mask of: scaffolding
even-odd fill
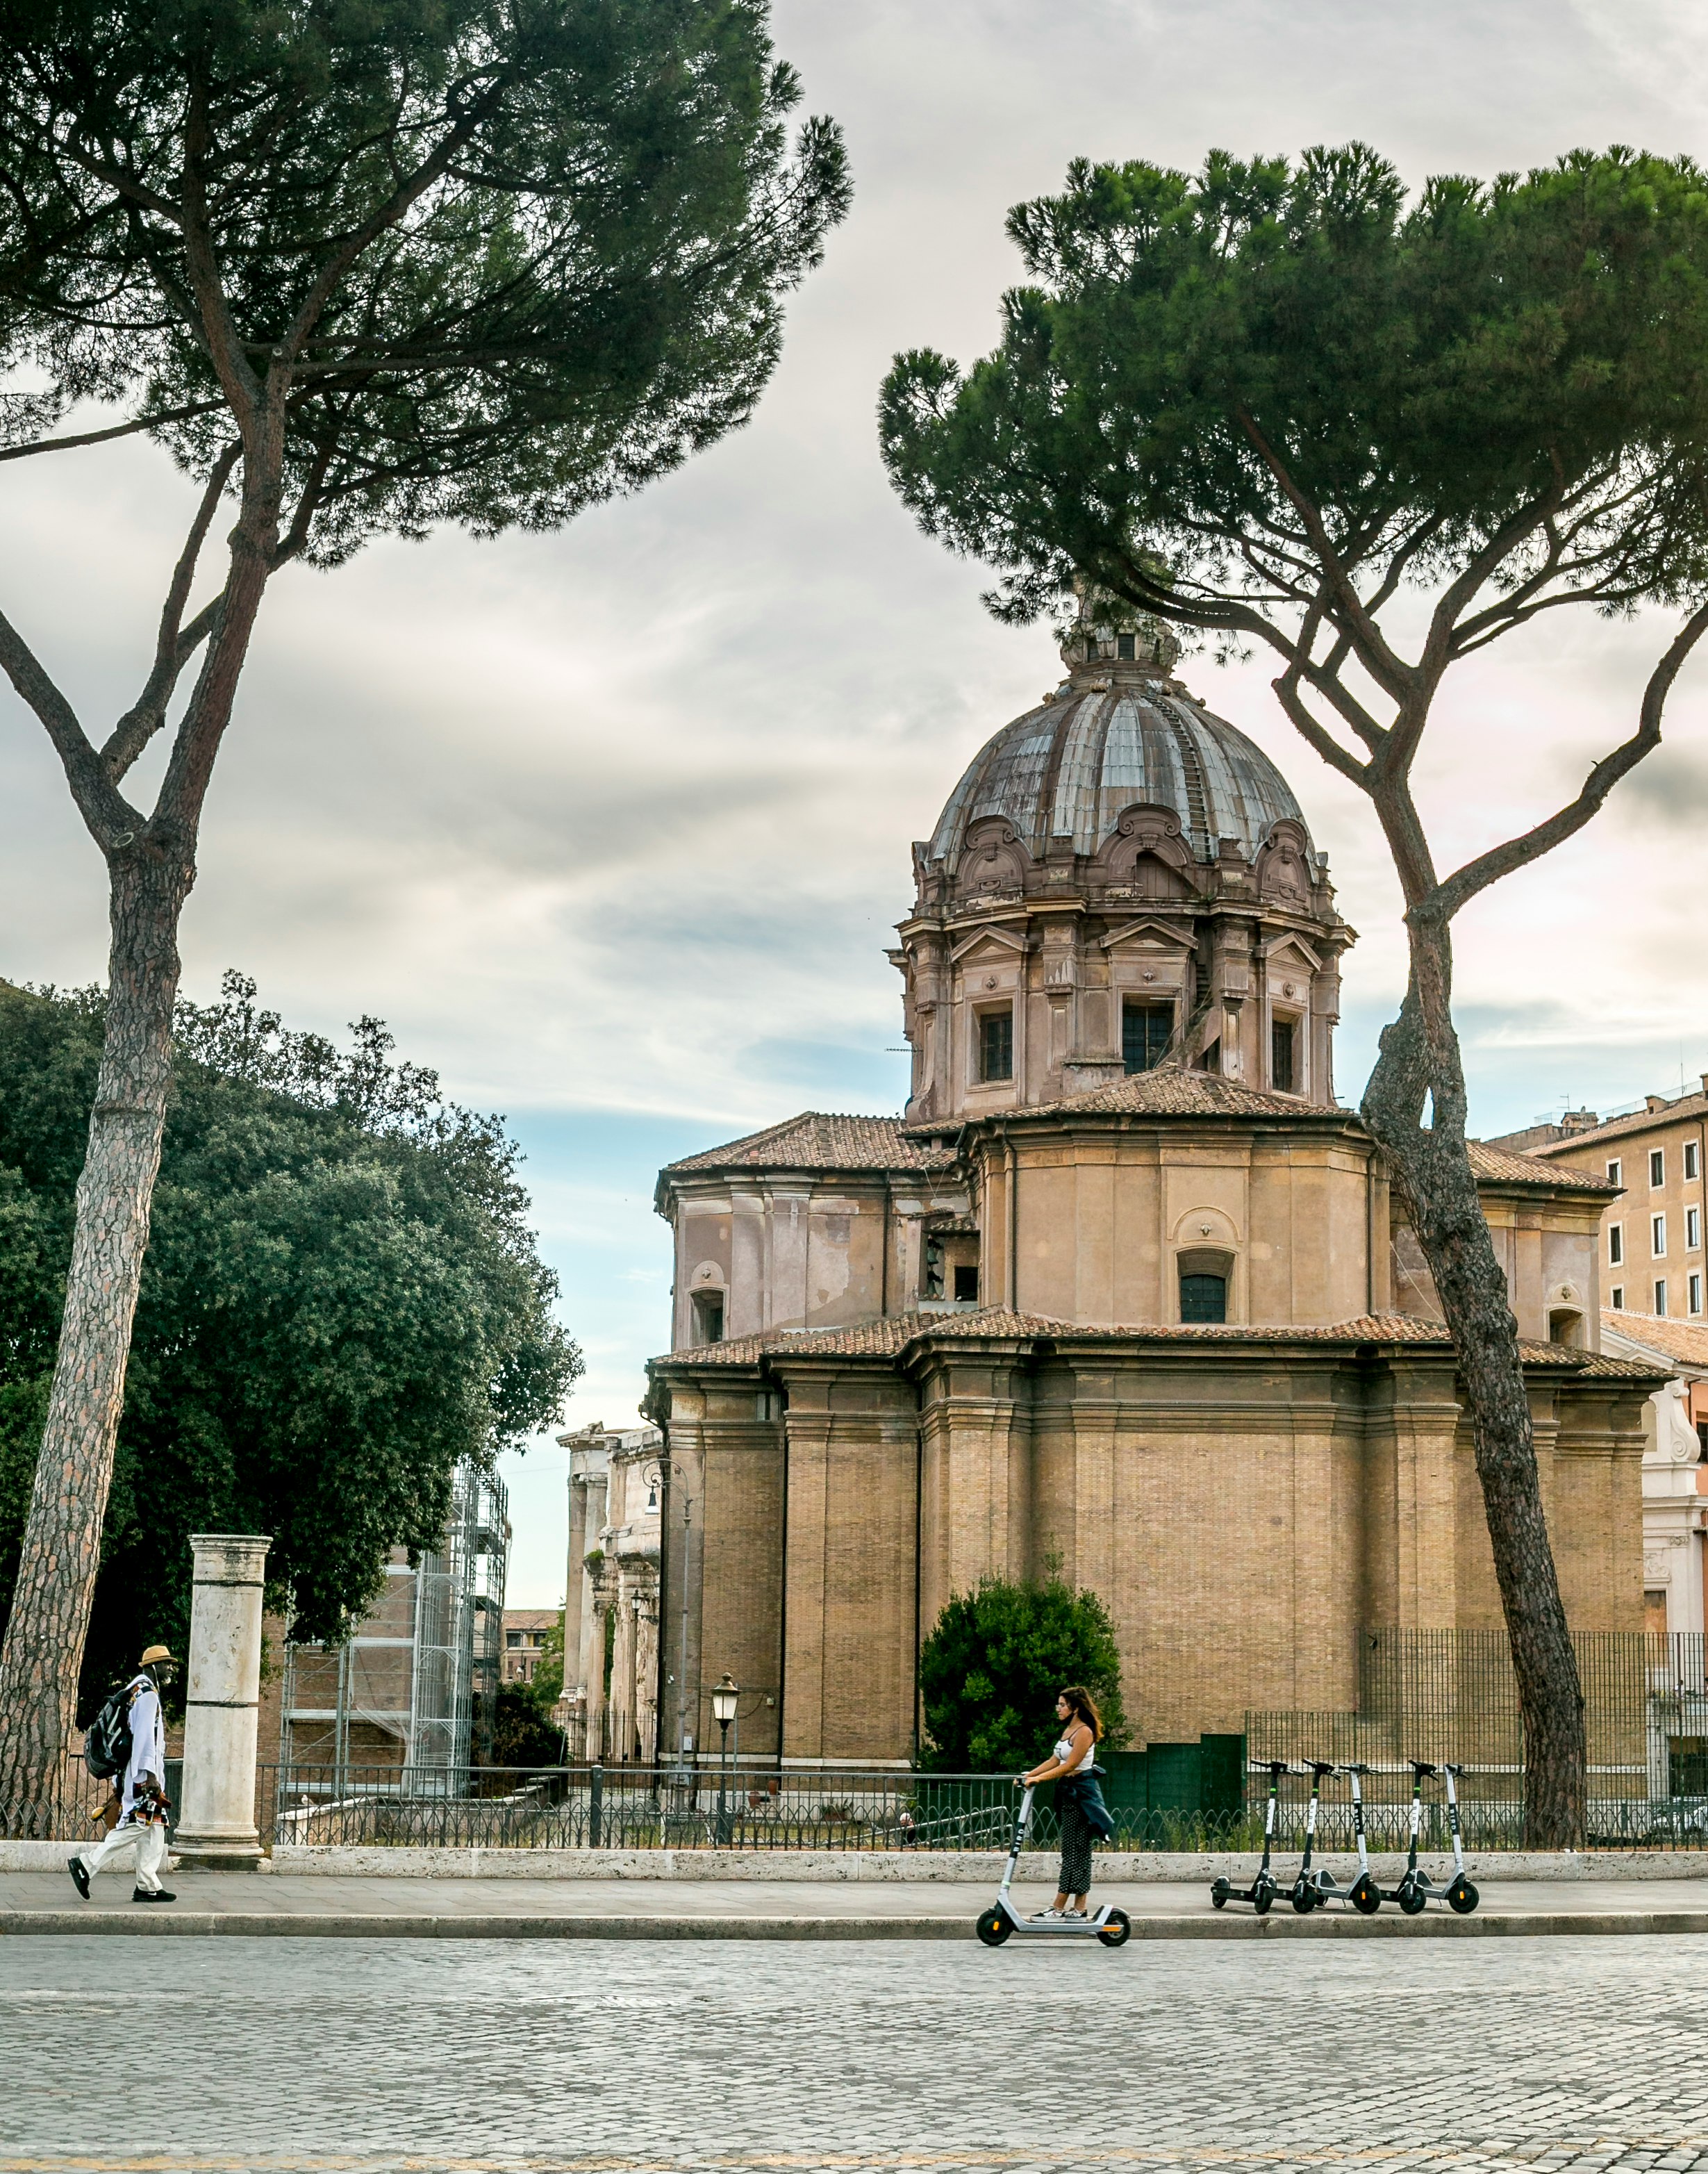
[[[458,1468],[440,1547],[410,1564],[403,1549],[393,1549],[379,1600],[340,1647],[287,1641],[284,1658],[279,1765],[295,1777],[318,1771],[318,1788],[339,1798],[373,1788],[412,1795],[458,1794],[468,1788],[471,1770],[489,1758],[502,1647],[502,1623],[509,1531],[506,1490],[498,1479],[465,1463]]]

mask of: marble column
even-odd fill
[[[213,1868],[254,1868],[262,1858],[255,1819],[255,1804],[264,1566],[271,1536],[203,1534],[191,1536],[194,1560],[181,1798],[172,1851],[183,1863]]]

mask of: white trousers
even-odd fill
[[[166,1854],[166,1829],[162,1822],[138,1822],[127,1818],[121,1820],[94,1849],[82,1852],[82,1863],[91,1879],[124,1851],[135,1848],[136,1885],[148,1891],[157,1891],[162,1885],[159,1875]]]

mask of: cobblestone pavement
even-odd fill
[[[1104,2174],[1104,2170],[1284,2174],[1293,2169],[1708,2171],[1708,1939],[1636,1938],[1256,1946],[1157,1942],[1125,1950],[671,1943],[530,1947],[491,1942],[18,1939],[0,1944],[0,2174],[756,2174],[756,2170],[848,2170],[850,2174]]]

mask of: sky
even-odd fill
[[[526,1150],[538,1231],[587,1363],[566,1423],[632,1421],[646,1356],[668,1341],[669,1246],[651,1198],[661,1163],[806,1109],[890,1111],[905,1095],[898,982],[883,950],[911,898],[910,855],[978,746],[1060,677],[1047,634],[998,626],[978,602],[989,576],[922,536],[889,489],[874,446],[877,387],[895,351],[929,343],[968,361],[995,343],[999,295],[1019,271],[1002,223],[1013,202],[1058,189],[1070,159],[1143,157],[1192,169],[1213,146],[1249,155],[1361,138],[1407,176],[1523,169],[1581,143],[1708,155],[1708,14],[1686,0],[1056,0],[1047,8],[1003,0],[778,0],[775,42],[848,138],[855,208],[791,307],[782,362],[751,425],[668,480],[553,535],[381,544],[334,575],[293,571],[273,584],[214,787],[182,939],[186,993],[205,1001],[235,965],[295,1025],[332,1032],[370,1012],[462,1102],[505,1112]],[[1700,836],[1708,804],[1708,658],[1688,667],[1669,707],[1666,741],[1581,838],[1482,900],[1459,922],[1457,990],[1477,1132],[1493,1135],[1570,1104],[1619,1107],[1708,1068]],[[139,682],[188,500],[162,456],[121,445],[0,469],[0,606],[35,646],[87,720],[103,731]],[[1425,810],[1449,865],[1570,797],[1595,754],[1624,736],[1667,625],[1588,619],[1511,639],[1448,682],[1421,776]],[[1260,743],[1293,782],[1360,941],[1347,960],[1337,1084],[1354,1101],[1403,984],[1396,889],[1364,803],[1289,733],[1259,663],[1222,668],[1196,657],[1183,671],[1197,695]],[[64,986],[104,974],[105,886],[38,723],[0,692],[0,976]],[[511,1457],[513,1604],[554,1606],[564,1591],[565,1454],[548,1438]]]

